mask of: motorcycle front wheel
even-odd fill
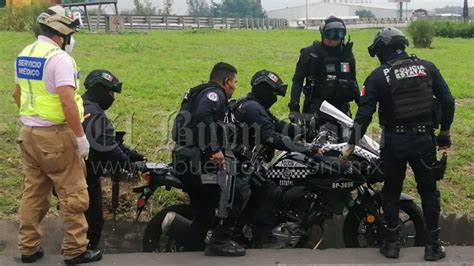
[[[142,248],[143,252],[157,252],[161,253],[170,252],[180,252],[184,251],[184,247],[177,241],[165,235],[162,235],[162,223],[165,217],[168,212],[175,212],[188,219],[192,221],[193,217],[191,206],[187,204],[177,204],[165,208],[157,213],[149,222],[144,232],[142,243]]]
[[[371,221],[368,219],[369,215],[365,209],[360,206],[354,206],[349,212],[345,220],[343,230],[343,235],[345,246],[353,248],[364,247],[379,247],[383,238],[383,228],[379,228],[376,222]],[[400,201],[399,223],[401,228],[400,237],[402,247],[420,246],[424,246],[424,222],[421,210],[413,201]]]

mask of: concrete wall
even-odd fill
[[[355,16],[355,13],[357,10],[364,9],[370,10],[376,17],[387,18],[391,18],[398,17],[397,10],[393,9],[376,8],[372,7],[368,7],[353,5],[349,5],[330,3],[314,3],[308,5],[308,18],[324,18],[333,15],[341,17],[350,17]],[[303,6],[290,7],[285,9],[271,10],[266,12],[269,18],[282,18],[286,19],[291,20],[301,19],[306,17],[306,8],[303,4]]]

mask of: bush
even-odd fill
[[[433,23],[435,36],[440,37],[454,38],[458,37],[463,38],[474,38],[474,23],[451,22],[449,21],[437,21]]]
[[[419,19],[415,21],[412,21],[408,27],[408,32],[411,37],[413,41],[414,46],[418,48],[429,48],[431,45],[434,35],[434,27],[432,23],[430,21],[422,19]]]
[[[14,8],[7,8],[5,13],[0,19],[0,31],[32,31],[36,33],[38,32],[39,28],[38,24],[36,23],[36,19],[40,13],[44,11],[46,7],[43,5],[32,5],[28,6]]]

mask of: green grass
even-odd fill
[[[288,30],[259,31],[253,30],[187,30],[183,31],[161,31],[146,33],[131,33],[111,35],[78,33],[74,56],[81,69],[82,79],[94,68],[108,68],[124,82],[124,92],[119,95],[113,108],[108,112],[115,120],[117,129],[129,131],[125,140],[135,146],[152,160],[169,160],[169,154],[166,149],[170,143],[168,136],[170,114],[178,109],[182,94],[189,88],[207,80],[213,64],[219,61],[229,62],[239,69],[239,81],[236,98],[249,92],[249,79],[258,70],[267,69],[277,72],[286,82],[290,84],[300,49],[320,37],[314,31]],[[474,40],[435,38],[431,49],[409,49],[409,52],[434,62],[441,71],[457,100],[456,118],[452,130],[454,145],[450,152],[449,165],[446,178],[440,182],[442,193],[442,204],[445,211],[472,213],[474,209],[474,149],[472,145],[474,141],[474,79],[473,68]],[[13,60],[24,46],[33,41],[33,35],[28,33],[0,32],[0,90],[2,94],[0,98],[0,194],[0,218],[7,218],[16,212],[21,194],[22,182],[21,162],[14,142],[18,132],[17,111],[9,94],[14,85],[13,74]],[[377,60],[368,56],[367,47],[373,38],[376,30],[352,30],[350,33],[355,44],[354,50],[357,61],[358,77],[360,84],[378,64]],[[289,97],[284,97],[273,108],[273,112],[282,117],[286,116]],[[162,197],[158,195],[155,199],[167,204],[178,196],[172,194]],[[413,182],[406,182],[406,191],[416,195]],[[378,128],[374,121],[373,128]]]

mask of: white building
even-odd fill
[[[351,1],[349,0],[340,0],[337,2],[324,2],[308,3],[308,19],[322,19],[332,15],[343,18],[353,18],[356,16],[355,12],[359,10],[369,10],[378,18],[394,18],[399,17],[399,12],[396,7],[390,8],[375,7],[369,3],[346,3]],[[280,9],[265,11],[269,18],[282,18],[290,20],[303,20],[306,16],[306,5],[298,5],[300,6],[289,7]]]

